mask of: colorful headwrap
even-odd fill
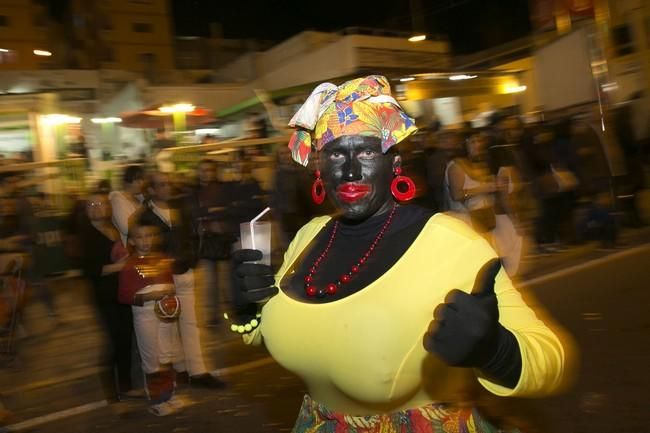
[[[344,135],[357,135],[377,137],[381,139],[382,150],[384,153],[391,147],[417,131],[414,120],[407,115],[396,100],[391,96],[389,83],[385,77],[375,75],[346,82],[338,87],[331,83],[323,83],[316,88],[288,124],[295,129],[288,146],[291,150],[293,159],[306,167],[313,144],[319,150],[328,143]]]

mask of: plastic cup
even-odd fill
[[[259,263],[269,265],[271,264],[271,223],[267,221],[258,221],[251,224],[250,222],[240,223],[241,249],[253,249],[260,250],[263,255],[262,259],[255,263]],[[253,240],[252,234],[254,237],[254,243]]]

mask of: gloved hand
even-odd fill
[[[270,266],[251,262],[261,260],[263,253],[258,250],[245,249],[234,251],[232,255],[233,275],[233,282],[236,293],[236,295],[242,298],[248,303],[261,303],[278,293],[278,289],[275,284],[274,272]]]
[[[477,275],[471,294],[466,293],[456,289],[451,291],[447,296],[444,303],[439,305],[434,311],[434,319],[431,323],[427,332],[424,336],[423,343],[426,350],[436,355],[450,366],[482,368],[490,362],[499,349],[499,339],[502,334],[498,320],[499,316],[497,298],[494,291],[495,278],[501,266],[499,259],[493,259],[486,263],[481,269]]]

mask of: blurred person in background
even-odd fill
[[[122,244],[119,233],[111,223],[111,208],[106,190],[95,190],[89,194],[85,203],[85,218],[79,227],[80,243],[82,249],[81,264],[83,275],[90,283],[95,307],[99,315],[99,320],[108,338],[105,360],[110,369],[100,374],[106,398],[112,401],[137,394],[132,385],[131,378],[131,355],[133,327],[131,308],[118,302],[118,276],[123,267],[128,254],[126,247]]]
[[[80,234],[87,221],[87,198],[82,195],[81,191],[70,191],[69,194],[72,204],[68,215],[63,224],[65,237],[64,244],[65,254],[69,261],[73,269],[77,268],[82,258],[83,253],[81,243]],[[95,191],[102,192],[107,198],[111,191],[110,180],[99,180]]]
[[[0,250],[4,252],[26,252],[30,229],[25,220],[21,217],[19,199],[11,194],[6,193],[0,196]]]
[[[641,161],[645,164],[650,163],[650,99],[647,90],[642,90],[633,94],[630,102],[631,120],[634,136],[638,147]]]
[[[150,176],[149,189],[150,199],[146,202],[142,212],[133,215],[140,223],[157,227],[160,234],[160,251],[173,260],[172,268],[175,291],[183,306],[179,319],[179,327],[184,357],[184,361],[175,364],[175,369],[182,377],[188,374],[190,385],[212,388],[222,388],[226,385],[220,380],[209,373],[205,363],[201,343],[200,330],[197,322],[194,271],[197,259],[196,248],[193,243],[191,211],[184,201],[172,199],[174,192],[168,173],[155,172]]]
[[[574,212],[576,191],[579,185],[578,177],[556,156],[555,134],[550,126],[544,123],[535,126],[531,138],[526,148],[526,156],[531,170],[533,189],[538,202],[538,215],[535,228],[535,236],[537,252],[542,254],[564,250],[566,243],[575,242],[575,223]]]
[[[503,164],[499,177],[492,175],[487,164],[487,155],[488,137],[481,131],[473,131],[465,141],[465,146],[459,149],[459,155],[448,163],[445,175],[444,191],[447,207],[452,215],[457,217],[469,224],[489,241],[498,252],[503,261],[503,265],[510,276],[514,276],[518,270],[521,258],[522,238],[518,234],[510,217],[504,208],[502,197],[506,194],[511,186],[510,173],[506,170],[507,165]]]
[[[127,246],[129,223],[130,218],[141,206],[144,200],[145,184],[145,172],[143,167],[139,165],[130,165],[125,168],[122,178],[123,188],[121,191],[114,191],[109,194],[109,199],[111,203],[112,213],[112,221],[119,233],[123,244]]]
[[[445,197],[445,174],[448,163],[455,157],[458,150],[462,145],[462,135],[457,131],[441,131],[436,133],[433,142],[433,149],[430,153],[427,159],[427,184],[429,192],[430,202],[430,207],[434,210],[440,212],[449,210]]]
[[[155,134],[153,142],[151,148],[153,153],[155,154],[166,148],[172,147],[176,146],[176,142],[171,138],[165,129],[158,129]]]
[[[70,144],[70,149],[68,157],[73,158],[85,158],[85,166],[86,170],[90,169],[90,158],[88,146],[84,134],[79,134],[76,138],[75,142]]]
[[[301,206],[299,189],[301,185],[297,166],[290,161],[290,150],[285,146],[279,146],[276,153],[275,169],[273,181],[273,187],[271,191],[270,205],[280,225],[283,238],[281,242],[283,248],[286,248],[297,232],[300,227],[307,221],[305,214]]]
[[[645,128],[647,131],[648,125],[642,126],[635,123],[640,114],[634,112],[635,107],[632,100],[616,107],[613,114],[613,125],[615,129],[615,134],[623,154],[626,171],[624,178],[620,182],[623,189],[619,195],[628,196],[626,209],[628,216],[628,222],[631,227],[638,227],[644,225],[638,205],[638,194],[645,187],[644,170],[642,160],[642,135]],[[640,131],[635,131],[635,127],[640,127]]]
[[[49,320],[52,327],[58,325],[59,321],[53,297],[45,280],[45,273],[50,272],[46,269],[49,263],[43,261],[43,257],[36,252],[41,253],[40,247],[45,245],[60,246],[62,241],[57,220],[53,222],[54,229],[48,232],[40,231],[37,209],[46,202],[44,194],[34,190],[33,186],[38,184],[30,179],[24,179],[24,173],[6,173],[1,179],[2,201],[0,215],[0,249],[6,253],[14,254],[22,256],[22,274],[27,281],[30,291],[46,309]],[[54,261],[62,258],[54,257]]]
[[[239,163],[239,175],[237,181],[232,184],[228,189],[228,201],[230,208],[229,212],[234,221],[242,222],[249,221],[265,208],[267,201],[267,195],[262,189],[259,183],[253,175],[253,166],[249,159],[242,155],[243,159]]]
[[[29,227],[29,244],[30,264],[24,274],[29,282],[34,294],[47,309],[52,325],[56,326],[59,322],[59,316],[56,310],[54,298],[50,289],[49,278],[61,275],[68,269],[64,246],[64,231],[63,222],[48,196],[41,192],[32,191],[28,198],[31,214],[21,216],[26,220]]]
[[[228,218],[228,208],[230,204],[227,200],[226,188],[229,186],[218,181],[217,176],[217,163],[213,160],[207,158],[200,160],[197,166],[197,182],[190,191],[187,199],[191,213],[194,235],[199,239],[196,244],[198,260],[195,270],[197,317],[200,326],[216,326],[220,321],[221,306],[223,303],[223,293],[225,289],[221,283],[224,279],[218,275],[218,261],[228,261],[235,237],[234,230]]]

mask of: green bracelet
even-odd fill
[[[231,323],[230,327],[230,331],[241,334],[250,333],[260,325],[261,319],[261,313],[257,313],[255,317],[248,322],[243,324]],[[229,317],[227,313],[224,313],[224,318],[229,321]]]

